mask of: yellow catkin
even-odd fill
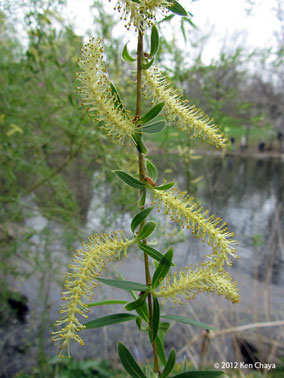
[[[93,290],[97,285],[95,280],[104,268],[106,262],[115,260],[122,256],[126,256],[128,247],[136,241],[137,239],[127,240],[122,231],[109,234],[96,235],[89,237],[88,243],[83,243],[82,248],[77,251],[72,260],[73,264],[69,265],[69,271],[66,273],[65,290],[62,294],[62,300],[65,302],[61,306],[60,314],[63,316],[54,324],[62,329],[52,332],[52,338],[56,345],[60,346],[60,351],[59,356],[64,357],[65,352],[70,358],[70,352],[69,345],[71,340],[78,342],[82,345],[85,345],[82,339],[77,333],[86,327],[78,320],[78,315],[84,318],[88,318],[88,308],[87,304],[93,296]]]
[[[118,99],[115,93],[112,93],[110,83],[106,75],[107,71],[103,56],[103,48],[99,37],[97,40],[91,39],[81,50],[81,57],[78,62],[79,66],[83,71],[76,73],[76,79],[80,82],[80,86],[76,87],[77,91],[80,95],[82,100],[82,105],[87,106],[87,111],[96,118],[95,120],[105,132],[109,138],[121,141],[127,136],[131,137],[132,134],[136,131],[137,127],[133,122],[133,118],[130,112],[125,110],[122,104],[118,105]]]
[[[117,10],[121,15],[120,19],[126,21],[125,27],[129,30],[131,26],[134,26],[135,30],[139,30],[143,32],[146,26],[150,27],[156,19],[158,13],[164,14],[168,12],[167,6],[168,8],[174,3],[169,0],[139,0],[139,2],[135,2],[131,0],[115,0],[116,4],[113,10]]]
[[[177,274],[175,273],[173,277],[168,276],[165,284],[158,290],[153,290],[152,293],[155,296],[164,298],[169,300],[176,304],[176,303],[183,304],[183,298],[188,300],[193,299],[195,295],[204,292],[216,293],[235,303],[239,303],[239,297],[238,290],[236,286],[236,282],[232,282],[231,278],[228,273],[223,270],[213,270],[211,266],[204,265],[201,267],[194,266],[185,270],[187,271],[181,271]]]
[[[153,97],[154,101],[165,102],[165,109],[168,122],[175,124],[183,131],[190,133],[193,137],[197,137],[201,138],[209,144],[214,145],[218,148],[226,149],[228,145],[228,142],[224,135],[224,133],[220,132],[219,127],[212,122],[209,117],[203,114],[201,110],[197,109],[194,105],[190,106],[187,100],[183,99],[181,94],[174,88],[172,84],[161,72],[157,67],[153,67],[143,71],[144,75],[144,87],[146,96]]]
[[[182,227],[186,227],[191,230],[194,235],[202,239],[202,241],[213,247],[213,253],[207,257],[211,258],[210,265],[218,267],[222,267],[225,260],[229,266],[231,265],[230,256],[236,258],[236,241],[232,239],[235,233],[228,232],[225,221],[224,223],[221,218],[215,218],[214,215],[209,216],[209,212],[201,207],[200,203],[196,201],[185,192],[181,192],[175,187],[167,191],[157,190],[153,187],[151,188],[155,198],[153,204],[160,210],[162,203],[165,208],[165,213],[169,215],[173,221],[179,223]]]

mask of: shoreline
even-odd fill
[[[240,152],[242,151],[228,151],[224,154],[223,155],[222,151],[212,150],[193,149],[192,152],[193,155],[214,156],[212,157],[237,157],[250,158],[260,160],[265,160],[276,159],[284,162],[284,153],[282,153],[275,151],[266,151],[262,152],[246,151]]]

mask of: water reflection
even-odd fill
[[[223,218],[228,224],[229,229],[235,232],[239,244],[238,251],[240,258],[238,264],[234,264],[235,268],[249,272],[260,280],[264,279],[275,284],[283,284],[284,280],[283,269],[283,196],[284,190],[283,163],[275,161],[262,161],[237,158],[220,159],[209,157],[195,163],[195,171],[203,174],[204,179],[198,188],[198,198],[204,206],[217,216]],[[194,238],[190,238],[190,244],[194,250],[198,250],[198,243]],[[178,184],[183,186],[183,180]]]

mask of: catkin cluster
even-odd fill
[[[122,20],[126,21],[125,27],[129,30],[131,26],[134,26],[135,30],[139,30],[143,32],[146,26],[150,27],[156,19],[158,13],[164,14],[168,12],[168,7],[172,6],[173,2],[169,0],[117,0],[114,9],[118,11],[121,15]]]
[[[62,294],[62,300],[65,302],[61,306],[60,314],[63,316],[54,324],[62,328],[60,330],[53,332],[53,341],[60,346],[60,356],[64,357],[65,351],[70,358],[69,344],[71,339],[84,345],[82,338],[77,333],[86,327],[78,320],[78,315],[84,318],[88,318],[88,303],[91,299],[93,295],[93,290],[97,285],[95,280],[105,267],[106,262],[115,260],[122,256],[126,257],[128,247],[137,239],[127,240],[122,232],[108,234],[90,236],[88,243],[83,243],[82,248],[77,251],[73,258],[73,264],[69,265],[69,271],[66,273],[65,290]]]
[[[172,84],[161,72],[157,67],[153,67],[143,71],[144,75],[144,88],[146,96],[154,99],[154,101],[165,103],[165,107],[167,120],[173,124],[177,124],[178,128],[186,132],[190,133],[193,137],[197,137],[201,138],[208,143],[217,147],[215,148],[221,148],[226,149],[228,145],[228,142],[223,133],[219,131],[219,127],[212,122],[208,116],[204,115],[202,111],[198,109],[194,106],[190,106],[187,100],[184,100],[179,92],[174,88]]]
[[[92,38],[81,50],[81,57],[78,62],[79,66],[83,71],[76,73],[76,78],[81,83],[80,87],[76,87],[77,91],[80,95],[82,100],[82,105],[87,105],[87,111],[95,117],[95,123],[101,122],[101,126],[105,131],[108,137],[116,140],[121,141],[127,136],[131,137],[132,134],[137,130],[130,112],[125,110],[122,104],[117,105],[118,101],[116,93],[112,92],[110,84],[106,74],[107,72],[106,65],[103,58],[103,48],[99,37],[96,41]]]
[[[239,297],[238,290],[235,283],[224,269],[224,263],[232,265],[231,257],[237,258],[235,245],[238,243],[232,239],[234,233],[228,231],[225,223],[220,218],[216,218],[212,215],[210,216],[208,211],[203,209],[199,202],[195,202],[193,197],[188,196],[186,192],[179,192],[176,187],[167,191],[158,190],[151,186],[154,196],[154,201],[152,205],[157,206],[159,212],[162,204],[165,209],[165,213],[169,215],[172,220],[191,230],[194,235],[200,238],[210,246],[213,247],[213,252],[207,256],[208,260],[204,262],[199,266],[194,266],[176,274],[172,278],[168,276],[166,283],[162,286],[160,290],[153,290],[151,294],[170,300],[175,303],[182,303],[180,298],[193,299],[196,294],[203,292],[215,292],[219,295],[223,295],[234,303],[239,302]]]
[[[172,279],[169,275],[164,285],[163,284],[159,290],[152,291],[155,296],[171,300],[172,302],[181,304],[183,303],[182,299],[184,298],[190,300],[194,298],[196,294],[203,292],[217,293],[219,296],[223,296],[234,303],[239,302],[239,296],[235,281],[234,283],[228,273],[224,271],[215,271],[208,267],[205,264],[201,267],[194,266],[186,269],[178,273],[178,276],[175,272]]]
[[[165,208],[165,213],[169,215],[174,222],[179,223],[182,227],[186,227],[191,230],[193,234],[202,239],[202,241],[213,247],[212,263],[219,267],[223,266],[225,260],[229,266],[231,263],[230,256],[236,258],[236,241],[232,239],[234,233],[227,230],[226,223],[220,218],[215,218],[213,214],[209,216],[209,211],[204,209],[199,202],[194,201],[193,197],[188,196],[186,192],[181,192],[175,187],[168,191],[164,191],[152,189],[154,196],[154,200],[153,205],[157,206],[160,211],[162,203]]]

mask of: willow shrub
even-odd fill
[[[127,321],[135,320],[140,330],[147,328],[150,342],[153,348],[153,370],[149,368],[141,368],[125,345],[118,343],[118,353],[122,364],[131,377],[168,377],[174,369],[176,354],[173,348],[166,357],[163,340],[169,328],[169,324],[161,319],[174,320],[207,328],[211,327],[184,317],[160,314],[160,300],[168,300],[176,304],[193,299],[195,295],[205,291],[224,296],[234,303],[239,301],[238,291],[224,267],[232,265],[232,258],[236,258],[236,242],[233,238],[234,234],[227,229],[226,223],[212,215],[188,194],[179,191],[174,182],[157,184],[158,171],[154,164],[147,158],[147,149],[143,141],[143,134],[160,132],[164,127],[176,127],[221,149],[226,149],[228,142],[218,126],[193,105],[189,104],[154,64],[155,57],[159,44],[159,35],[154,23],[158,14],[166,15],[169,11],[185,17],[189,15],[177,1],[155,0],[118,0],[115,7],[121,14],[121,18],[125,20],[127,29],[134,27],[137,33],[137,57],[131,57],[125,45],[122,55],[123,59],[130,63],[136,62],[136,111],[135,115],[126,109],[114,85],[109,79],[103,55],[103,47],[100,38],[90,40],[82,49],[79,64],[81,71],[76,74],[79,83],[77,90],[81,97],[82,103],[96,123],[109,138],[114,139],[122,145],[125,138],[130,138],[138,153],[139,177],[136,178],[121,170],[114,171],[118,178],[132,190],[139,192],[138,211],[131,223],[132,238],[126,238],[123,231],[91,236],[88,242],[82,244],[82,248],[76,252],[66,275],[65,290],[62,294],[61,318],[55,324],[60,328],[53,333],[53,340],[60,349],[59,356],[70,355],[70,342],[73,340],[85,345],[80,335],[83,329],[96,328]],[[155,207],[164,211],[174,221],[191,230],[193,234],[212,247],[212,252],[199,264],[170,275],[174,252],[172,248],[164,254],[152,246],[149,240],[157,225],[155,221],[147,221],[147,217]],[[126,257],[134,247],[144,254],[146,284],[129,281],[98,278],[106,264]],[[125,304],[125,308],[128,312],[109,315],[86,322],[90,306],[124,302],[120,300],[109,300],[90,304],[94,290],[98,284],[105,284],[131,293],[134,301]],[[151,27],[151,44],[149,53],[143,50],[143,35]],[[154,106],[142,115],[142,95],[152,98]],[[155,260],[156,268],[152,276],[149,267],[149,259]],[[147,194],[154,198],[150,207],[145,206]],[[217,376],[223,373],[216,371],[203,373],[209,376]],[[193,372],[184,372],[179,377],[190,377]]]

